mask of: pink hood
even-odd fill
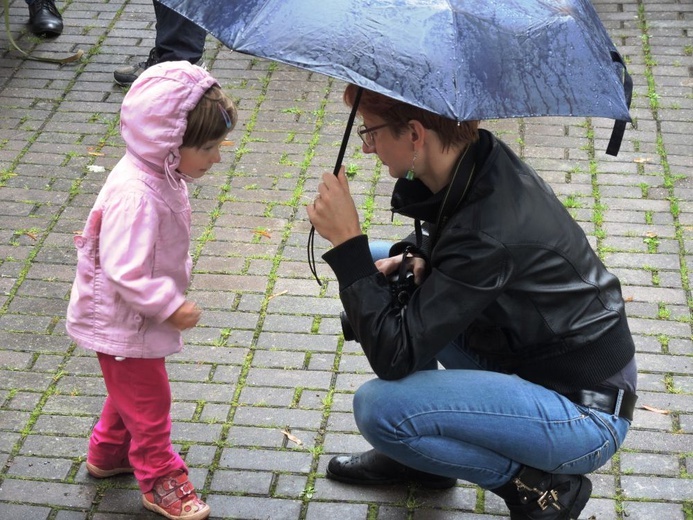
[[[207,71],[200,67],[184,61],[161,63],[150,67],[142,73],[132,85],[123,101],[121,109],[121,134],[125,142],[127,153],[138,166],[145,170],[178,178],[174,173],[180,162],[179,150],[186,130],[188,113],[194,108],[207,90],[218,83]]]

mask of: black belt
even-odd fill
[[[591,408],[627,419],[633,421],[633,413],[637,399],[637,395],[626,390],[604,387],[597,387],[599,388],[587,389],[569,393],[562,394],[576,404]]]

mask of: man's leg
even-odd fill
[[[142,72],[151,66],[161,62],[186,60],[194,64],[200,63],[203,56],[206,32],[198,26],[173,10],[155,0],[153,3],[156,17],[156,32],[155,47],[151,48],[148,60],[132,65],[126,65],[115,70],[114,77],[117,84],[124,86],[129,86],[137,79]]]
[[[185,60],[194,64],[199,62],[203,54],[206,35],[206,31],[173,10],[155,0],[154,7],[156,18],[156,32],[155,47],[157,51],[159,62]]]

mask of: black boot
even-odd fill
[[[490,491],[504,499],[511,513],[510,520],[576,520],[588,501],[592,490],[591,481],[583,475],[567,475],[547,473],[533,468],[523,467],[518,474],[503,486]]]
[[[370,485],[381,485],[405,483],[413,483],[429,489],[445,489],[453,487],[456,483],[456,479],[430,474],[413,469],[399,463],[375,450],[371,450],[360,454],[337,456],[331,459],[326,470],[326,476],[331,479],[351,484]]]
[[[29,28],[33,34],[51,37],[59,36],[63,30],[63,20],[61,15],[55,5],[54,0],[36,0],[29,5]]]

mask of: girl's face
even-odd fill
[[[218,140],[208,142],[198,148],[190,147],[180,147],[179,152],[181,157],[178,171],[195,179],[201,178],[213,165],[221,161],[220,151],[220,147],[226,136]]]

